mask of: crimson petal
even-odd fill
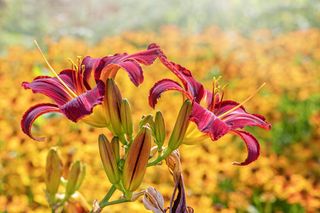
[[[233,129],[239,128],[243,128],[246,126],[257,126],[265,129],[268,130],[271,128],[271,125],[265,121],[264,117],[263,117],[260,115],[251,114],[244,112],[243,113],[239,112],[232,112],[224,118],[222,119]]]
[[[91,89],[89,82],[91,75],[92,71],[94,71],[97,67],[99,64],[101,60],[101,58],[93,58],[89,56],[87,56],[82,60],[82,64],[80,65],[84,65],[84,70],[82,70],[83,78],[83,82],[86,88],[89,90]]]
[[[224,122],[218,118],[215,114],[208,110],[203,107],[197,103],[193,103],[193,107],[190,119],[191,121],[195,122],[201,132],[208,134],[211,138],[213,140],[217,140],[230,131],[230,127]]]
[[[248,151],[248,155],[246,159],[242,163],[236,162],[232,163],[235,165],[239,165],[244,166],[242,165],[247,165],[254,161],[259,157],[260,153],[260,146],[257,140],[254,136],[249,133],[245,131],[235,130],[233,130],[234,133],[240,136],[245,143]]]
[[[181,87],[179,83],[170,79],[163,79],[159,81],[150,89],[149,96],[149,105],[154,108],[157,103],[157,101],[160,97],[163,92],[170,90],[175,90],[180,92],[184,94],[190,99],[192,100],[192,96],[191,98],[189,94]]]
[[[35,140],[40,141],[44,140],[44,138],[42,137],[36,137],[32,136],[31,132],[31,128],[33,123],[37,118],[43,114],[51,112],[61,112],[57,105],[56,104],[46,103],[42,103],[44,104],[39,104],[34,106],[30,108],[25,112],[21,121],[21,127],[24,133],[26,134],[31,138]]]
[[[168,60],[166,55],[159,49],[160,53],[159,58],[163,65],[164,65],[176,75],[182,82],[185,87],[186,90],[193,96],[195,101],[199,103],[203,97],[205,93],[205,91],[203,85],[194,79],[191,73],[191,71],[180,65]],[[152,47],[156,47],[160,47],[153,43]]]
[[[123,62],[120,62],[118,65],[123,68],[123,69],[127,71],[128,74],[130,79],[134,84],[136,86],[138,86],[143,82],[144,78],[142,69],[138,62],[134,60],[130,59]]]
[[[244,107],[242,105],[241,107],[233,111],[222,117],[222,120],[228,124],[232,129],[240,128],[244,128],[246,126],[256,126],[269,130],[271,127],[271,125],[265,121],[265,119],[262,115],[254,114],[247,113]],[[218,108],[214,110],[214,113],[218,116],[226,112],[239,105],[239,103],[229,100],[225,100],[227,101],[223,101],[218,104]]]
[[[30,89],[35,93],[40,93],[45,95],[53,99],[59,106],[64,104],[70,100],[71,99],[64,86],[60,83],[58,79],[56,78],[45,76],[41,76],[36,78],[31,82],[23,82],[22,85],[25,89]]]
[[[99,61],[99,65],[96,67],[94,75],[96,80],[103,79],[110,76],[114,77],[121,66],[128,74],[131,80],[136,86],[140,85],[143,81],[143,74],[142,69],[139,63],[146,65],[152,64],[158,56],[158,48],[154,47],[149,47],[148,50],[143,51],[133,54],[126,54],[128,53],[120,54],[116,54],[112,56],[108,56],[103,58]]]
[[[104,89],[105,87],[103,82],[101,81],[97,81],[97,86],[93,89],[86,92],[68,102],[64,105],[60,107],[62,112],[67,116],[67,118],[75,122],[76,122],[83,117],[92,113],[93,111],[94,106],[95,106],[102,103],[103,101],[104,94],[105,90]]]

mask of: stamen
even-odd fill
[[[224,116],[236,110],[242,106],[256,95],[266,84],[267,83],[263,83],[255,92],[246,99],[236,106],[224,113],[218,116],[219,120],[220,119]]]
[[[74,70],[77,70],[79,68],[77,66],[71,58],[67,58],[67,59],[72,65],[72,70],[74,67]]]
[[[223,94],[223,89],[224,89],[226,85],[221,88],[219,84],[218,83],[221,79],[223,77],[219,76],[218,78],[214,77],[213,77],[212,94],[211,101],[211,105],[209,106],[209,110],[212,111],[214,110],[217,100],[216,99],[216,95],[220,93],[218,92],[222,92]],[[222,101],[222,99],[219,100]]]
[[[49,63],[41,49],[36,40],[34,40],[34,42],[36,46],[46,63],[49,68],[49,69],[60,82],[67,90],[67,91],[72,98],[77,97],[77,96],[66,84],[59,76],[55,71],[51,65]]]

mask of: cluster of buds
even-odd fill
[[[84,212],[88,210],[89,206],[81,194],[77,191],[80,187],[84,179],[86,171],[85,165],[78,161],[73,163],[68,171],[67,178],[63,178],[63,165],[61,160],[55,148],[51,148],[48,153],[47,157],[46,166],[46,176],[45,174],[46,190],[47,200],[52,209],[56,211],[60,209],[60,210],[64,210],[67,212]],[[60,184],[65,189],[59,191]]]
[[[112,186],[112,191],[119,190],[122,192],[123,196],[122,200],[126,202],[137,199],[137,195],[142,195],[142,192],[136,192],[143,181],[144,176],[146,172],[147,167],[156,165],[166,158],[175,150],[180,146],[186,133],[189,122],[189,117],[191,113],[192,105],[190,101],[186,100],[183,104],[178,115],[176,122],[166,147],[165,146],[166,131],[164,118],[160,111],[156,112],[155,116],[151,115],[143,116],[138,124],[136,134],[134,131],[130,105],[127,99],[122,99],[120,91],[113,79],[107,79],[104,105],[106,108],[107,116],[109,123],[108,127],[112,135],[112,139],[110,141],[104,133],[98,136],[98,146],[102,164],[108,179]],[[100,204],[95,203],[97,211],[113,202],[109,200],[111,196],[98,203]],[[154,153],[158,153],[156,157]]]

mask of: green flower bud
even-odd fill
[[[76,186],[76,188],[74,189],[78,190],[83,182],[86,174],[86,168],[85,164],[81,163],[80,164],[80,168],[81,166],[80,170],[80,174],[77,181]]]
[[[68,179],[66,187],[66,197],[70,197],[80,186],[84,178],[85,174],[85,168],[81,163],[80,161],[75,161],[71,166],[71,168],[68,175]]]
[[[121,103],[120,114],[122,126],[125,133],[130,137],[132,136],[133,130],[133,124],[132,120],[131,109],[129,103],[127,99],[123,99]]]
[[[51,148],[48,153],[46,163],[46,173],[45,177],[46,189],[48,193],[49,197],[49,199],[53,200],[58,190],[60,182],[60,179],[62,175],[63,170],[63,166],[61,161],[56,150],[57,149]]]
[[[146,169],[149,157],[151,145],[151,131],[148,127],[144,126],[140,130],[130,147],[125,162],[123,172],[123,185],[126,190],[132,192],[136,190],[142,182]]]
[[[114,184],[118,183],[120,178],[119,171],[117,165],[116,155],[115,154],[111,144],[106,137],[102,134],[98,136],[100,137],[99,138],[98,140],[100,156],[102,161],[103,166],[109,180],[112,184]],[[118,140],[114,138],[113,140],[115,144],[116,143],[115,140],[119,141]]]
[[[106,84],[106,92],[104,100],[104,104],[106,108],[106,113],[107,117],[109,117],[113,133],[116,135],[122,135],[123,131],[122,129],[120,113],[121,101],[122,99],[121,94],[118,88],[113,79],[107,79]]]
[[[186,100],[183,104],[178,115],[176,122],[171,135],[168,143],[168,147],[170,150],[174,150],[178,148],[182,142],[186,132],[189,122],[189,118],[191,114],[192,110],[192,104],[190,100]]]
[[[161,148],[163,145],[165,138],[165,124],[164,119],[161,112],[159,110],[156,114],[155,118],[154,135],[156,142],[158,146],[158,148]]]
[[[113,137],[111,143],[113,151],[114,155],[115,154],[116,161],[117,163],[120,159],[120,153],[119,138],[117,137]]]

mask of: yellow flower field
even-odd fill
[[[208,89],[212,86],[212,78],[222,75],[222,83],[227,84],[224,96],[240,102],[250,95],[265,81],[266,85],[259,94],[246,104],[248,111],[263,114],[272,125],[271,131],[262,131],[252,128],[261,145],[261,154],[258,160],[246,167],[232,166],[232,161],[242,161],[246,155],[245,147],[239,138],[228,135],[216,142],[199,140],[196,145],[183,145],[181,149],[182,164],[186,187],[188,205],[192,206],[196,212],[286,212],[320,212],[320,143],[320,31],[315,29],[283,34],[275,37],[269,31],[261,30],[247,38],[235,33],[226,33],[216,28],[208,28],[205,32],[195,35],[187,35],[173,27],[163,27],[158,34],[150,32],[127,32],[114,37],[108,37],[93,46],[83,41],[66,37],[58,41],[47,38],[41,43],[52,66],[58,71],[71,65],[67,58],[76,60],[77,56],[89,56],[98,57],[114,53],[131,52],[145,49],[149,43],[155,42],[161,46],[170,59],[190,69],[198,80],[204,83]],[[50,74],[46,65],[36,48],[29,49],[18,46],[10,46],[0,58],[0,212],[50,212],[44,193],[45,187],[44,177],[46,156],[50,147],[57,146],[65,166],[65,173],[72,161],[79,160],[87,165],[87,174],[80,190],[90,206],[95,199],[101,200],[110,186],[99,158],[97,138],[99,133],[108,133],[103,129],[95,129],[83,123],[75,124],[59,115],[43,116],[36,121],[33,130],[34,134],[48,137],[46,142],[35,142],[22,133],[20,123],[23,113],[33,104],[50,100],[20,87],[23,81],[30,81],[40,74]],[[148,104],[148,91],[156,81],[164,77],[173,77],[158,60],[154,65],[146,68],[144,73],[145,81],[138,89],[133,86],[125,72],[120,72],[116,79],[122,94],[131,101],[135,125],[142,115],[156,112]],[[148,169],[141,188],[152,186],[162,193],[168,206],[173,187],[172,178],[166,166],[162,165]],[[172,92],[163,96],[156,109],[161,109],[169,129],[172,129],[182,100],[179,94]],[[106,207],[104,212],[148,212],[140,201]]]

